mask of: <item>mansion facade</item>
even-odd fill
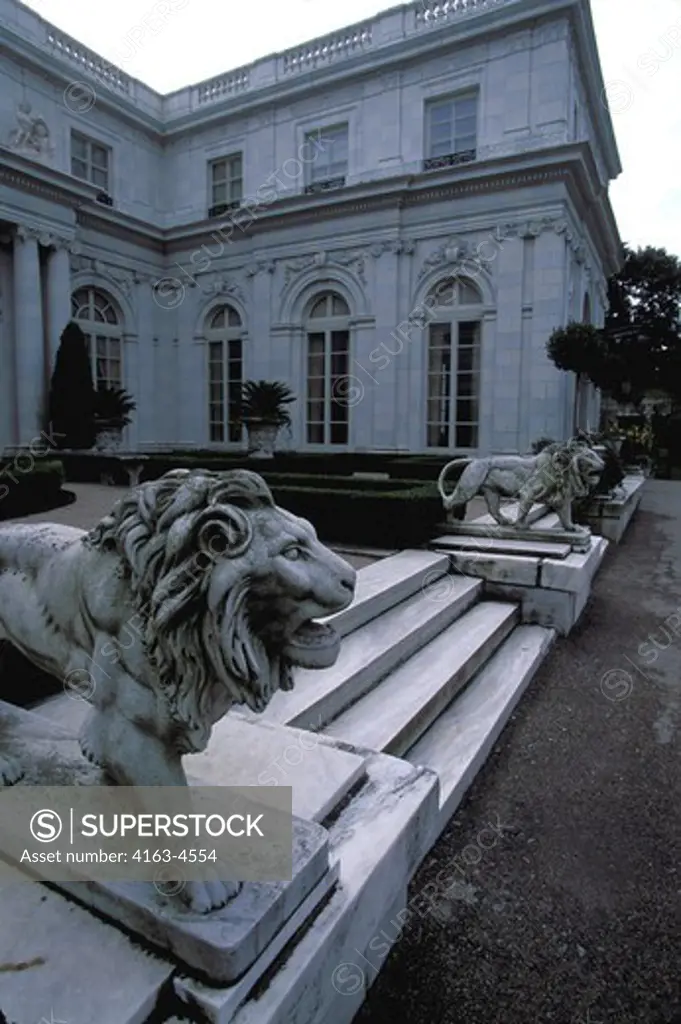
[[[44,424],[45,400],[61,331],[73,317],[88,336],[95,382],[125,387],[137,404],[125,445],[241,449],[244,442],[235,409],[244,379],[285,381],[297,396],[286,446],[299,451],[523,452],[537,437],[566,438],[576,426],[598,426],[598,395],[552,365],[544,350],[550,331],[572,319],[604,323],[607,278],[619,269],[621,244],[608,196],[609,183],[621,170],[604,88],[588,0],[417,0],[364,22],[169,95],[159,95],[55,28],[16,0],[0,0],[0,446],[28,445]]]

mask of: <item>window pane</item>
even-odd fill
[[[93,166],[104,169],[108,168],[108,151],[107,149],[96,144],[93,144],[91,150],[91,158]]]
[[[241,320],[240,316],[236,310],[232,307],[227,307],[228,317],[228,325],[231,327],[241,327]]]
[[[85,138],[73,132],[71,140],[71,149],[72,155],[83,161],[87,161],[87,142]]]
[[[332,298],[332,316],[349,316],[350,311],[344,299],[340,296],[334,294]]]
[[[310,317],[325,317],[327,314],[327,298],[326,295],[316,301],[310,312]]]
[[[227,186],[225,182],[220,182],[218,183],[214,183],[212,187],[212,205],[216,205],[227,201]]]
[[[462,304],[476,304],[481,302],[481,296],[477,288],[469,282],[465,281],[460,281],[459,286],[459,299]]]
[[[348,440],[348,426],[346,422],[332,422],[330,426],[330,444],[347,444]]]
[[[72,174],[77,177],[87,180],[88,174],[88,167],[86,161],[74,156],[72,159]]]
[[[478,446],[478,428],[474,425],[461,425],[457,427],[455,434],[456,439],[455,444],[457,448],[474,448]]]
[[[227,177],[227,166],[224,160],[216,161],[211,164],[212,183],[224,182]]]

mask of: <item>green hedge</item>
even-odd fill
[[[4,460],[0,465],[0,520],[18,517],[59,507],[73,500],[73,495],[62,490],[64,479],[64,468],[61,460],[41,458],[35,458],[28,452]]]
[[[441,504],[435,485],[413,486],[392,490],[361,490],[352,488],[298,487],[285,485],[272,485],[273,494],[277,503],[290,511],[311,521],[324,541],[387,549],[420,546],[432,539],[436,526],[442,518]]]
[[[142,474],[142,480],[154,479],[170,470],[180,468],[205,468],[217,470],[248,468],[260,473],[267,478],[279,474],[324,478],[340,476],[347,478],[356,472],[388,473],[392,479],[428,482],[436,480],[442,466],[456,455],[451,454],[432,456],[405,456],[395,457],[369,453],[325,453],[313,454],[279,453],[271,460],[253,460],[243,456],[210,451],[189,451],[151,454]],[[74,482],[99,482],[102,472],[110,474],[116,483],[123,486],[127,483],[126,473],[117,460],[106,456],[82,456],[63,452],[62,456],[68,480]],[[359,489],[366,482],[352,478]]]

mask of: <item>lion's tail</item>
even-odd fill
[[[444,485],[447,478],[452,470],[459,467],[465,467],[473,461],[471,458],[461,458],[448,462],[442,470],[438,478],[437,484],[445,509],[449,511],[457,502],[452,500],[456,493],[456,489],[449,495],[445,492]]]

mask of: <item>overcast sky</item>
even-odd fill
[[[255,0],[249,3],[227,0],[26,0],[27,4],[49,21],[160,92],[173,91],[371,16],[395,4],[381,0]],[[623,240],[635,245],[657,245],[681,256],[681,0],[591,0],[602,63],[624,174],[611,186],[611,196]],[[144,27],[145,20],[159,26],[155,32]]]

